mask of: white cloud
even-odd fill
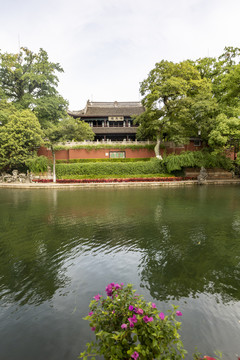
[[[59,62],[65,70],[65,74],[61,75],[59,89],[63,96],[70,100],[70,108],[75,110],[84,107],[87,98],[104,101],[139,100],[139,82],[143,80],[156,62],[165,59],[178,61],[189,58],[193,59],[205,56],[219,56],[226,45],[239,46],[238,33],[238,16],[240,9],[240,2],[236,0],[172,0],[165,1],[161,0],[47,0],[38,1],[28,0],[21,2],[17,0],[10,0],[1,4],[0,23],[0,46],[2,51],[14,52],[18,51],[19,43],[36,52],[42,46],[48,53],[51,61]]]

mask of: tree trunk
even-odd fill
[[[159,133],[157,136],[157,143],[154,149],[156,157],[157,158],[161,160],[162,160],[162,156],[161,156],[160,152],[161,138]]]
[[[53,148],[52,149],[53,163],[53,183],[56,183],[56,167],[55,152]]]

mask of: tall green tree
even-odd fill
[[[207,57],[199,59],[191,63],[196,67],[200,74],[201,78],[210,80],[212,85],[212,91],[213,95],[216,100],[218,107],[218,115],[222,113],[230,117],[240,116],[240,100],[239,95],[240,87],[239,83],[240,79],[240,48],[225,47],[224,52],[217,58],[211,58]]]
[[[201,128],[202,137],[207,137],[207,132],[215,113],[216,106],[216,102],[212,95],[212,88],[211,81],[202,77],[196,67],[188,61],[184,61],[179,63],[175,63],[163,60],[155,65],[155,69],[151,70],[147,78],[141,83],[140,92],[143,97],[142,102],[146,110],[144,113],[137,117],[135,121],[140,124],[138,136],[142,136],[157,140],[157,144],[155,150],[157,156],[159,157],[159,147],[164,138],[179,143],[187,142],[190,136],[198,136],[198,132]]]
[[[57,124],[49,123],[48,127],[44,130],[45,140],[45,144],[50,147],[52,153],[53,161],[53,182],[56,182],[56,172],[55,167],[56,163],[55,156],[55,146],[60,142],[75,140],[80,141],[89,140],[93,140],[95,135],[91,128],[88,124],[83,121],[77,121],[74,119],[69,117],[64,119]]]
[[[36,147],[40,146],[43,141],[42,138],[42,131],[38,120],[31,110],[15,110],[14,113],[9,116],[8,120],[5,125],[0,125],[0,169],[4,169],[9,170],[24,165],[26,160],[33,155],[36,151]]]
[[[57,123],[58,120],[66,116],[66,113],[68,102],[58,93],[57,88],[59,80],[56,73],[62,73],[63,70],[59,63],[50,62],[46,51],[40,49],[38,53],[34,53],[28,49],[22,47],[19,53],[15,54],[5,53],[0,52],[0,98],[4,98],[13,103],[18,109],[30,109],[35,113],[39,120],[42,126],[46,126],[47,122]]]
[[[213,149],[222,151],[227,148],[234,149],[234,158],[236,157],[236,153],[239,151],[240,135],[240,118],[233,117],[229,118],[225,114],[220,114],[216,120],[216,125],[214,129],[210,132],[209,137],[209,144]]]
[[[5,100],[0,100],[0,126],[3,125],[5,125],[10,119],[12,114],[16,113],[17,110],[13,104],[8,102]]]

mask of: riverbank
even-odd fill
[[[118,182],[98,183],[38,183],[0,183],[0,188],[5,188],[28,189],[37,189],[42,188],[40,189],[65,188],[96,188],[105,187],[103,188],[112,187],[122,188],[125,187],[157,187],[168,186],[174,187],[199,185],[198,180],[184,180],[182,181],[166,181],[162,182],[158,181],[146,182],[124,182],[116,183]],[[204,185],[240,185],[240,178],[236,179],[221,179],[207,180]]]

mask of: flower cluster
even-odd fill
[[[115,292],[117,291],[115,290],[121,289],[121,287],[125,284],[121,283],[121,285],[113,283],[109,283],[111,284],[108,284],[105,290],[107,294],[107,296],[112,296],[113,294],[114,289],[115,291]],[[116,292],[116,295],[117,296],[118,294]]]
[[[95,331],[96,341],[87,344],[87,350],[79,356],[85,360],[88,356],[93,356],[97,354],[103,355],[105,359],[158,359],[160,358],[183,359],[186,352],[183,348],[178,331],[180,328],[180,323],[175,319],[183,314],[175,307],[166,314],[159,312],[155,303],[146,303],[142,296],[136,295],[130,284],[127,285],[115,283],[111,283],[106,286],[106,298],[99,294],[95,295],[90,304],[90,313],[84,318],[90,322],[91,331]]]
[[[59,183],[115,183],[134,182],[168,182],[179,181],[192,180],[196,180],[196,177],[161,177],[143,178],[139,178],[136,177],[132,178],[119,178],[99,179],[57,179],[56,182]],[[34,179],[33,182],[40,183],[50,183],[54,181],[50,179],[49,179]]]

